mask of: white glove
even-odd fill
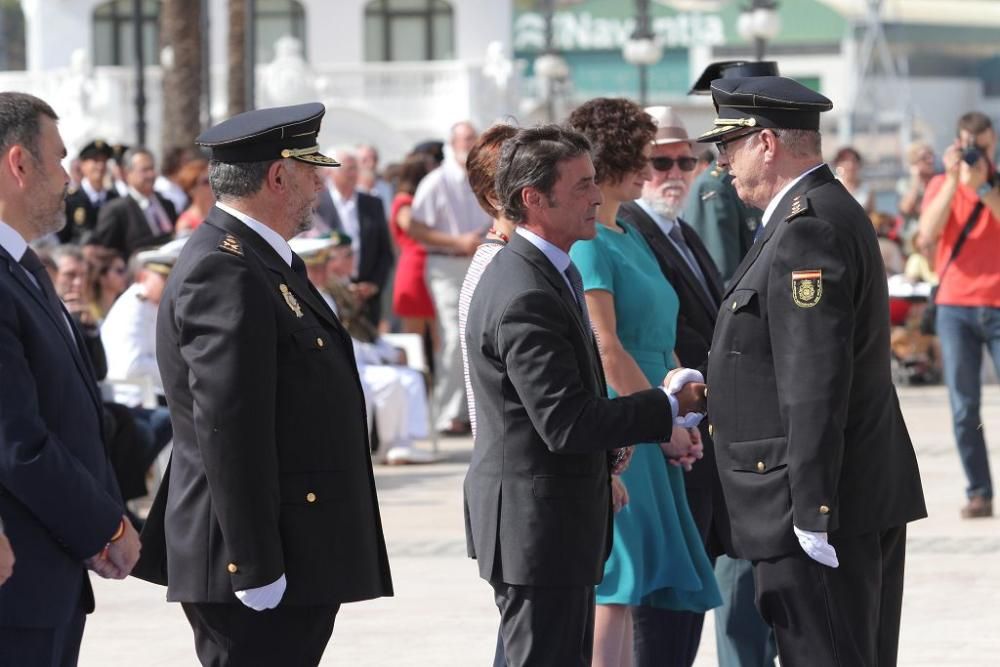
[[[803,550],[810,558],[819,563],[827,566],[831,568],[839,568],[839,562],[836,552],[833,546],[829,544],[826,532],[814,532],[801,530],[793,525],[793,530]]]
[[[246,606],[256,611],[261,611],[274,608],[279,604],[286,589],[286,579],[284,573],[278,580],[262,587],[254,588],[235,592],[236,597]]]
[[[671,377],[669,385],[663,388],[667,395],[670,403],[675,424],[687,428],[696,428],[704,417],[703,413],[690,412],[682,416],[677,414],[679,408],[677,400],[674,396],[684,385],[690,382],[704,383],[704,378],[700,371],[688,368],[682,368]]]

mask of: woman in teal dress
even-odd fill
[[[591,139],[597,180],[605,201],[598,209],[595,239],[575,242],[569,254],[582,275],[588,309],[596,333],[610,395],[627,394],[657,385],[675,364],[673,351],[679,305],[677,294],[662,273],[649,246],[637,231],[616,220],[619,204],[640,197],[643,182],[650,177],[649,155],[656,128],[650,116],[629,100],[599,98],[582,105],[570,116],[568,124]],[[700,455],[698,431],[675,427],[670,443],[636,444],[630,467],[614,481],[616,505],[612,551],[596,596],[594,665],[632,665],[632,645],[629,606],[650,606],[679,611],[704,612],[722,603],[713,570],[687,503],[682,466]]]

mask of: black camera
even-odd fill
[[[975,165],[980,159],[984,157],[984,151],[974,144],[970,144],[963,149],[962,154],[962,160],[971,167]]]

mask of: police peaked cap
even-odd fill
[[[697,142],[717,142],[729,135],[759,128],[818,130],[820,113],[831,110],[833,104],[829,99],[792,79],[775,76],[715,79],[710,85],[713,100],[718,116],[714,122],[715,127],[701,135]]]
[[[731,61],[722,61],[709,64],[688,92],[689,95],[696,94],[707,95],[711,93],[710,84],[717,79],[724,79],[769,76],[779,76],[777,63],[773,61],[756,61],[735,60]]]
[[[308,103],[298,105],[254,110],[239,114],[205,131],[196,139],[196,143],[211,149],[211,159],[218,162],[233,163],[256,162],[289,158],[315,165],[327,167],[341,166],[337,161],[320,153],[317,140],[325,108],[321,103]]]

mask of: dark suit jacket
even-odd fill
[[[824,165],[804,177],[781,199],[763,234],[737,269],[719,314],[708,367],[709,406],[721,479],[732,523],[734,555],[749,559],[766,559],[800,550],[792,526],[805,530],[855,535],[898,526],[926,515],[917,463],[890,375],[889,323],[887,286],[876,235],[864,211]]]
[[[234,591],[263,586],[285,574],[288,586],[281,605],[329,605],[393,594],[371,466],[363,395],[349,337],[308,279],[293,272],[267,242],[247,226],[216,208],[188,240],[173,270],[160,305],[157,322],[157,356],[174,430],[172,459],[142,534],[143,548],[137,576],[167,585],[170,601],[219,603],[236,602]]]
[[[485,270],[471,302],[466,329],[471,381],[476,398],[477,432],[473,456],[464,484],[467,540],[470,556],[478,558],[480,575],[487,580],[517,585],[554,586],[589,586],[599,583],[611,544],[610,480],[606,450],[640,442],[666,441],[672,429],[671,411],[666,396],[657,388],[609,400],[595,344],[565,280],[542,253],[520,235],[515,235]]]
[[[103,204],[99,207],[92,204],[86,192],[80,187],[67,194],[65,201],[66,226],[57,233],[60,243],[69,243],[82,244],[88,242],[97,225],[99,209],[112,200],[120,197],[114,187],[106,192]]]
[[[709,293],[704,290],[682,256],[652,218],[637,203],[629,202],[619,207],[619,218],[637,229],[649,244],[665,277],[675,289],[680,303],[677,326],[675,349],[682,366],[705,371],[723,288],[721,279],[711,257],[695,231],[684,222],[680,221],[682,233],[708,283]],[[727,515],[716,466],[713,441],[707,423],[702,423],[700,430],[704,445],[704,457],[684,476],[689,504],[701,532],[708,537],[707,542],[710,552],[715,554],[725,550],[729,543]]]
[[[18,560],[13,575],[0,589],[0,626],[53,627],[69,620],[83,594],[89,611],[93,610],[93,598],[83,561],[99,552],[115,532],[125,510],[103,444],[101,402],[94,375],[78,336],[72,338],[63,318],[46,307],[43,295],[8,252],[0,247],[0,516]]]
[[[359,192],[357,206],[360,231],[360,256],[358,260],[358,282],[371,282],[378,286],[380,293],[384,288],[394,264],[394,256],[383,204],[378,197]],[[316,209],[316,213],[330,229],[344,232],[343,226],[329,190],[325,188],[321,191]],[[380,317],[380,297],[376,295],[366,303],[366,313],[373,324],[378,324]]]
[[[138,202],[129,195],[117,198],[101,207],[96,228],[91,238],[91,242],[116,250],[126,260],[137,250],[147,247],[163,244],[172,238],[172,234],[154,234]],[[170,219],[171,225],[176,221],[177,215],[172,203],[158,194],[153,193]]]

